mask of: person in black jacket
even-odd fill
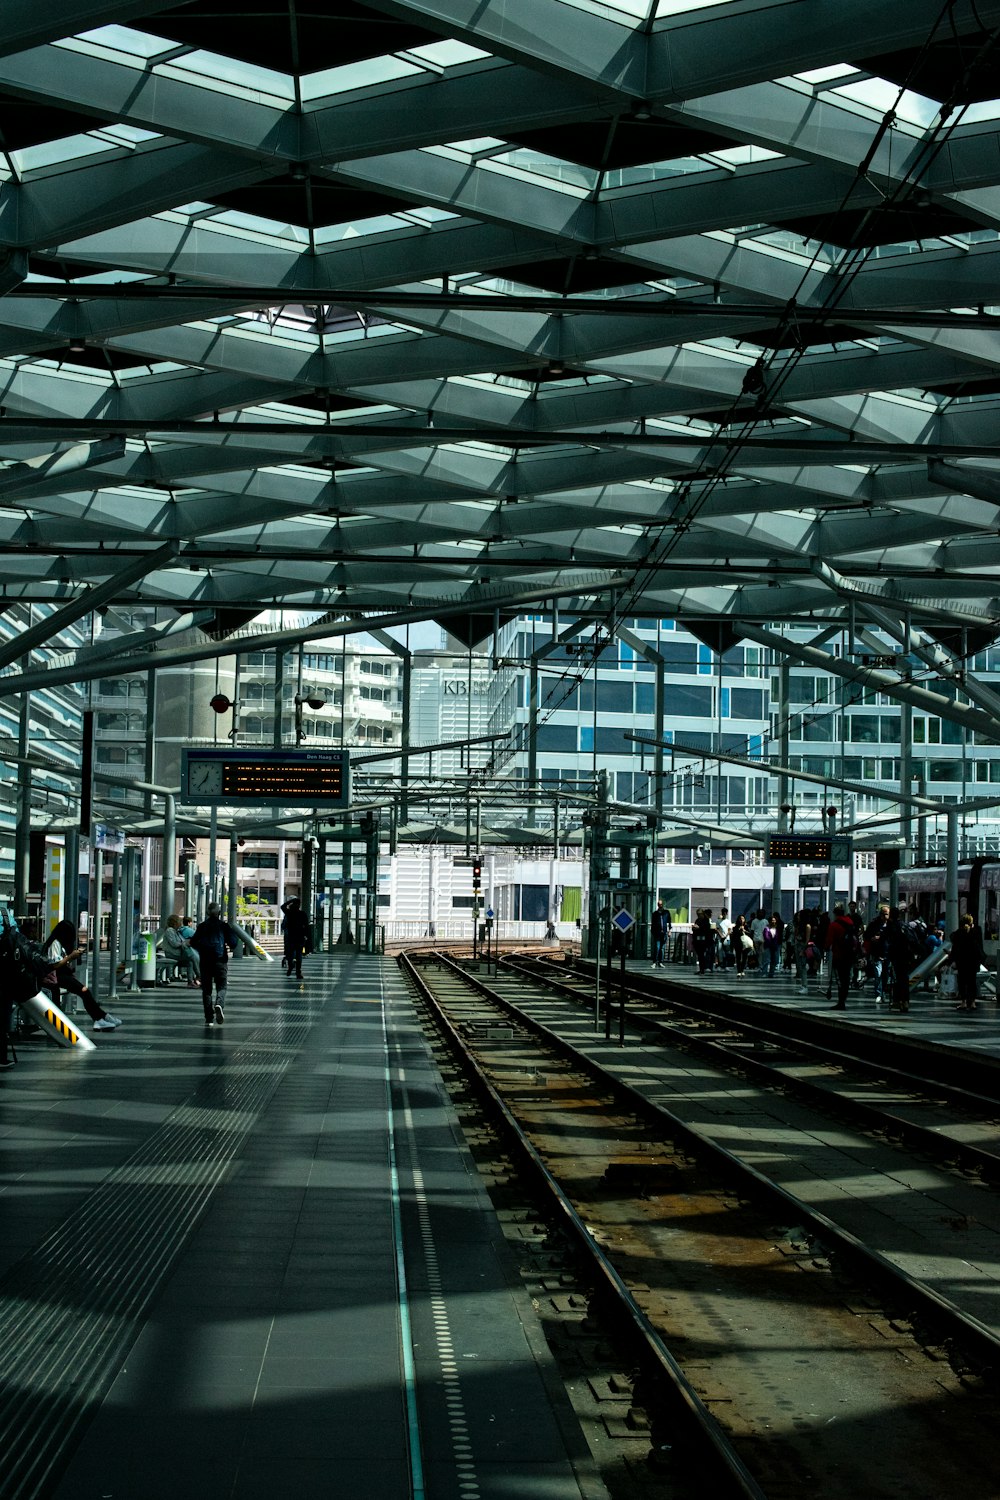
[[[658,967],[662,966],[665,960],[665,953],[671,930],[671,922],[670,913],[666,910],[664,900],[659,900],[651,919],[652,957],[653,966]]]
[[[709,971],[713,964],[716,934],[711,918],[711,909],[699,909],[695,921],[692,925],[692,939],[694,951],[698,961],[698,973],[703,974]]]
[[[282,927],[284,938],[284,963],[288,976],[302,979],[302,956],[309,946],[311,937],[311,929],[306,915],[301,908],[299,898],[292,898],[280,906],[284,916]]]
[[[893,983],[889,1009],[905,1014],[909,1011],[910,944],[906,920],[906,910],[904,906],[889,916],[883,929],[883,937],[888,963],[892,971]]]
[[[983,938],[981,930],[970,912],[962,917],[958,928],[951,935],[951,951],[950,960],[956,968],[958,984],[958,1002],[956,1009],[966,1011],[976,1010],[977,977],[984,958]]]
[[[235,929],[221,918],[221,909],[218,903],[211,903],[208,908],[206,918],[196,929],[190,943],[198,952],[200,960],[200,974],[205,1022],[209,1026],[223,1023],[228,980],[228,952],[234,952],[241,940]],[[215,986],[215,1001],[213,1006],[212,996],[213,982]]]

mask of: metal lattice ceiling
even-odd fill
[[[0,546],[5,600],[61,601],[110,579],[102,597],[247,616],[268,605],[320,611],[490,615],[494,607],[562,597],[567,607],[738,622],[838,618],[853,599],[939,630],[956,623],[995,635],[1000,554],[1000,143],[995,86],[1000,0],[737,0],[686,5],[670,0],[423,0],[194,0],[6,0],[0,11],[0,342]]]

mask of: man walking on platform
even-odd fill
[[[196,929],[190,945],[197,950],[200,958],[200,976],[206,1025],[222,1024],[224,1020],[224,1006],[227,992],[228,952],[234,952],[241,939],[233,927],[222,919],[219,903],[211,903],[208,908],[206,918]],[[212,1000],[213,982],[215,987],[215,1001]]]
[[[659,900],[651,919],[652,957],[654,967],[661,967],[665,960],[665,951],[671,932],[671,922],[670,913],[666,910],[663,900]]]
[[[826,945],[831,957],[831,982],[835,979],[837,986],[837,999],[833,1008],[846,1010],[846,1001],[855,963],[860,947],[857,929],[854,923],[846,913],[843,903],[838,903],[834,910],[834,917],[827,930]]]
[[[284,915],[282,927],[284,936],[284,959],[289,977],[303,978],[302,965],[303,954],[310,947],[311,929],[306,914],[302,909],[298,898],[291,898],[282,905],[281,909]]]

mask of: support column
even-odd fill
[[[537,785],[537,738],[539,707],[539,669],[537,657],[533,654],[529,666],[528,742],[527,777],[528,791],[533,792]],[[534,827],[537,819],[536,807],[533,802],[529,808],[527,821],[529,827]]]
[[[402,702],[401,725],[401,747],[404,751],[409,749],[411,740],[411,712],[412,658],[411,653],[408,648],[402,658]],[[400,817],[404,824],[408,821],[409,813],[408,802],[410,757],[404,754],[401,762],[400,783]]]
[[[311,926],[314,903],[314,851],[311,835],[303,835],[301,847],[301,911],[305,915]]]
[[[341,925],[339,945],[348,945],[354,940],[351,931],[351,895],[352,887],[350,883],[352,877],[353,855],[350,837],[350,824],[345,824],[341,870],[342,880]]]
[[[153,842],[152,838],[148,836],[143,839],[141,917],[152,918],[152,876]]]
[[[376,953],[375,931],[377,907],[378,863],[380,836],[378,820],[375,814],[369,814],[371,823],[366,835],[366,953]]]
[[[101,850],[95,850],[92,843],[93,874],[94,886],[92,935],[93,939],[93,948],[89,974],[91,982],[90,986],[95,999],[100,995],[100,972],[99,967],[101,947],[101,918],[103,875],[103,854]]]
[[[29,751],[30,693],[20,693],[18,725],[18,756],[22,759],[17,769],[17,816],[15,832],[13,899],[15,915],[19,921],[26,916],[30,857],[30,826],[32,777],[31,768],[23,762]],[[25,657],[23,662],[24,670],[28,669],[30,657]]]
[[[554,925],[558,919],[557,904],[557,869],[559,857],[559,800],[555,797],[553,804],[553,834],[552,853],[550,861],[549,878],[548,913],[549,921]]]
[[[77,829],[68,829],[65,836],[65,860],[62,915],[64,919],[70,921],[76,931],[80,912],[79,892],[80,835]]]
[[[273,748],[278,749],[282,748],[283,738],[283,722],[284,700],[283,696],[285,653],[279,648],[275,649],[275,660],[273,714],[274,721],[273,738]]]
[[[322,910],[319,904],[320,897],[324,895],[329,902],[329,896],[326,885],[327,873],[327,856],[328,842],[326,836],[320,836],[316,858],[316,865],[314,885],[314,901],[313,912],[310,918],[313,922],[313,935],[314,951],[321,953],[324,949],[324,924]]]
[[[900,738],[899,791],[908,796],[912,791],[912,757],[913,709],[910,703],[905,702],[900,704]],[[900,802],[900,829],[903,841],[900,853],[899,868],[909,868],[913,862],[914,821],[912,804],[906,802]],[[898,872],[893,871],[890,881],[890,899],[894,910],[898,904],[899,895]]]
[[[435,920],[437,895],[436,872],[436,852],[432,844],[428,849],[428,888],[427,911],[427,936],[432,937],[436,936],[436,927]]]
[[[959,921],[958,843],[959,827],[959,811],[957,807],[949,807],[946,812],[947,839],[945,901],[946,933],[949,935],[957,929]]]
[[[230,848],[228,872],[228,900],[227,919],[232,923],[236,923],[238,919],[238,839],[234,829],[230,838]]]
[[[209,901],[214,903],[218,898],[217,875],[218,810],[217,805],[212,804],[210,816],[209,861],[208,884]]]
[[[113,1001],[117,993],[117,973],[120,935],[121,873],[122,860],[120,855],[114,853],[111,859],[112,881],[109,922],[108,965],[108,976],[107,997]]]
[[[782,658],[779,671],[778,726],[778,761],[783,766],[788,765],[790,734],[789,714],[790,708],[790,666],[787,658]],[[779,835],[787,833],[789,825],[789,815],[781,809],[789,805],[789,782],[787,776],[781,775],[778,779],[778,802],[779,806],[777,828]],[[772,867],[772,909],[780,914],[783,890],[782,881],[782,866],[776,863]]]
[[[125,870],[120,950],[120,954],[130,975],[130,988],[138,989],[136,942],[140,931],[138,901],[140,887],[142,855],[138,847],[128,846],[125,853]]]
[[[173,913],[175,902],[176,850],[176,808],[175,799],[172,794],[164,794],[163,864],[161,882],[161,898],[160,927],[165,926],[167,917]]]
[[[156,673],[151,667],[146,674],[146,702],[144,764],[144,781],[151,782],[155,781],[155,765],[157,678]],[[143,795],[144,810],[147,817],[151,816],[153,811],[152,799],[154,794],[146,790]]]

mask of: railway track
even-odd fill
[[[579,995],[568,1000],[509,967],[488,983],[443,958],[408,967],[451,1045],[461,1051],[502,1126],[558,1204],[561,1219],[594,1261],[593,1280],[602,1301],[615,1294],[617,1327],[629,1326],[649,1410],[652,1449],[675,1451],[718,1493],[784,1497],[808,1488],[821,1496],[914,1497],[997,1494],[991,1463],[992,1370],[1000,1367],[1000,1344],[992,1330],[808,1204],[667,1109],[646,1074],[638,1080],[630,1052],[617,1078],[607,1059],[588,1058],[538,1018],[557,1006],[565,1018],[581,1011]]]
[[[810,1037],[788,1035],[783,1013],[779,1021],[747,1017],[747,1005],[713,1007],[715,996],[691,993],[668,983],[653,987],[630,984],[626,1004],[627,1024],[661,1045],[681,1048],[714,1064],[749,1076],[768,1087],[791,1091],[813,1106],[871,1132],[920,1150],[942,1164],[977,1174],[992,1184],[1000,1184],[1000,1071],[983,1059],[973,1069],[981,1087],[971,1088],[958,1079],[970,1070],[967,1058],[960,1057],[946,1076],[940,1054],[925,1048],[910,1052],[909,1066],[891,1062],[882,1037],[872,1057],[863,1055],[869,1037],[819,1023]],[[564,965],[521,957],[505,961],[505,968],[540,983],[593,1012],[594,980],[584,971],[565,971]],[[616,983],[603,1010],[617,1035],[620,992]],[[920,1070],[923,1061],[935,1061],[935,1076]],[[897,1057],[903,1045],[896,1040]]]

